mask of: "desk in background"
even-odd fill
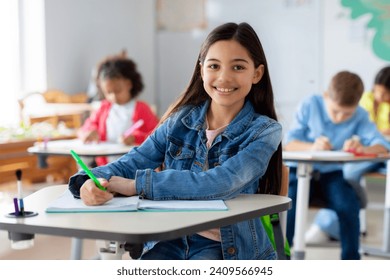
[[[24,139],[22,140],[11,140],[4,142],[0,142],[0,184],[12,182],[16,184],[15,170],[20,169],[23,171],[23,181],[26,181],[30,183],[45,182],[48,175],[52,176],[54,180],[67,181],[69,177],[77,171],[77,166],[72,158],[57,157],[53,157],[47,162],[48,168],[44,170],[38,168],[38,164],[39,158],[35,155],[29,153],[27,149],[35,143],[36,139]],[[74,136],[70,136],[67,138],[74,138]],[[64,139],[66,136],[60,138]]]
[[[345,153],[328,151],[324,152],[289,152],[283,151],[283,160],[287,162],[297,162],[297,175],[298,179],[296,209],[295,230],[294,241],[294,259],[305,259],[305,242],[304,238],[309,202],[309,195],[311,174],[313,170],[313,164],[323,164],[346,163],[361,162],[365,161],[380,162],[388,161],[387,168],[386,189],[383,236],[383,249],[367,248],[362,248],[363,253],[385,257],[390,257],[390,176],[390,153],[379,157],[350,156]]]
[[[95,239],[112,240],[137,244],[153,240],[168,240],[216,227],[220,227],[274,213],[278,213],[288,210],[291,206],[291,198],[281,196],[256,194],[252,195],[243,195],[231,200],[225,201],[229,211],[174,212],[128,212],[106,213],[64,213],[54,214],[45,212],[47,205],[67,190],[67,185],[58,185],[42,189],[25,198],[26,210],[37,212],[37,216],[23,219],[7,218],[6,214],[14,211],[11,204],[8,209],[1,209],[0,216],[0,230],[5,230],[9,232],[33,234],[41,234],[71,237],[79,239]]]
[[[46,161],[47,157],[52,156],[66,156],[71,157],[70,150],[74,150],[79,156],[87,157],[106,156],[119,156],[125,154],[131,150],[132,146],[127,146],[122,144],[114,143],[85,144],[83,144],[81,140],[77,139],[70,140],[49,141],[46,145],[43,143],[29,147],[27,150],[29,153],[37,155],[39,158],[39,166],[44,169],[47,165]]]
[[[109,156],[122,155],[128,152],[132,147],[117,143],[110,143],[104,142],[98,143],[84,144],[81,140],[77,139],[73,139],[69,140],[64,140],[48,141],[46,145],[44,143],[40,143],[31,147],[27,149],[28,152],[33,154],[49,156],[50,155],[55,155],[70,156],[70,150],[74,150],[79,156],[93,157],[100,156]]]
[[[133,146],[126,146],[122,144],[112,143],[87,144],[83,144],[81,140],[77,139],[73,139],[71,140],[66,140],[50,141],[47,143],[40,143],[29,148],[26,150],[30,153],[38,156],[38,165],[41,169],[48,168],[49,157],[58,156],[63,156],[67,157],[75,164],[74,160],[71,156],[70,151],[72,149],[80,156],[93,158],[97,156],[119,156],[128,152]],[[72,259],[80,259],[81,254],[82,240],[75,237],[72,240]],[[68,178],[75,173],[74,171]]]
[[[43,121],[51,123],[56,128],[59,122],[64,122],[68,128],[72,128],[76,129],[80,127],[85,117],[88,116],[93,109],[93,106],[89,103],[87,103],[88,98],[87,94],[83,93],[74,94],[70,95],[60,90],[50,89],[43,93],[36,92],[28,94],[19,100],[20,109],[25,123],[30,124],[38,123]]]
[[[38,156],[38,164],[40,168],[48,168],[48,157],[57,156],[66,156],[74,162],[73,158],[71,157],[70,150],[73,150],[80,156],[93,158],[97,156],[117,156],[122,155],[128,152],[132,147],[123,145],[124,144],[110,143],[88,144],[83,144],[81,140],[77,139],[68,140],[50,141],[47,143],[40,143],[27,149],[29,153],[34,154]],[[81,255],[82,239],[75,237],[72,240],[72,259],[80,259]]]

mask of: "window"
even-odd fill
[[[18,99],[31,92],[42,91],[46,89],[46,75],[45,44],[44,21],[44,0],[36,0],[32,1],[26,0],[0,0],[0,35],[2,39],[0,46],[0,75],[1,79],[0,88],[0,127],[6,126],[17,126],[20,122],[20,115]]]
[[[0,46],[0,62],[1,60],[0,73],[1,80],[0,87],[0,126],[6,126],[15,124],[15,122],[19,122],[19,118],[17,98],[17,94],[20,89],[20,62],[19,33],[18,10],[19,8],[18,1],[10,0],[2,0],[0,3],[0,35],[2,38],[2,42]]]

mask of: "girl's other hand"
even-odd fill
[[[135,180],[131,179],[129,179],[117,176],[112,176],[110,179],[108,187],[108,191],[118,193],[127,196],[132,196],[136,195],[135,182]]]

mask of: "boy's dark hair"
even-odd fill
[[[390,90],[390,66],[388,66],[383,68],[377,73],[374,82],[375,85],[381,85],[385,87],[386,89]]]
[[[350,107],[358,105],[364,90],[364,86],[362,80],[357,74],[346,71],[342,71],[333,76],[328,89],[328,96],[335,102],[339,105],[342,106]]]
[[[121,79],[121,78],[130,80],[132,83],[132,88],[130,92],[132,98],[134,98],[140,94],[144,87],[141,74],[138,72],[136,63],[130,59],[126,58],[111,58],[113,59],[108,59],[104,61],[99,65],[97,77],[98,77],[98,80],[115,79]]]

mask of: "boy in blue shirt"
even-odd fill
[[[367,112],[358,105],[364,89],[363,83],[359,76],[351,72],[343,71],[338,73],[333,77],[327,90],[321,95],[313,95],[303,101],[300,105],[291,128],[286,135],[284,149],[288,151],[319,150],[348,150],[352,149],[360,153],[381,154],[390,150],[390,146],[370,120]],[[360,259],[359,248],[359,219],[360,201],[355,189],[344,179],[341,164],[316,164],[312,167],[316,175],[310,182],[311,190],[320,193],[321,198],[326,204],[327,208],[332,209],[337,213],[340,223],[341,259]],[[294,205],[288,213],[287,224],[287,240],[292,244],[294,234],[297,187],[296,167],[290,163],[289,195]]]

